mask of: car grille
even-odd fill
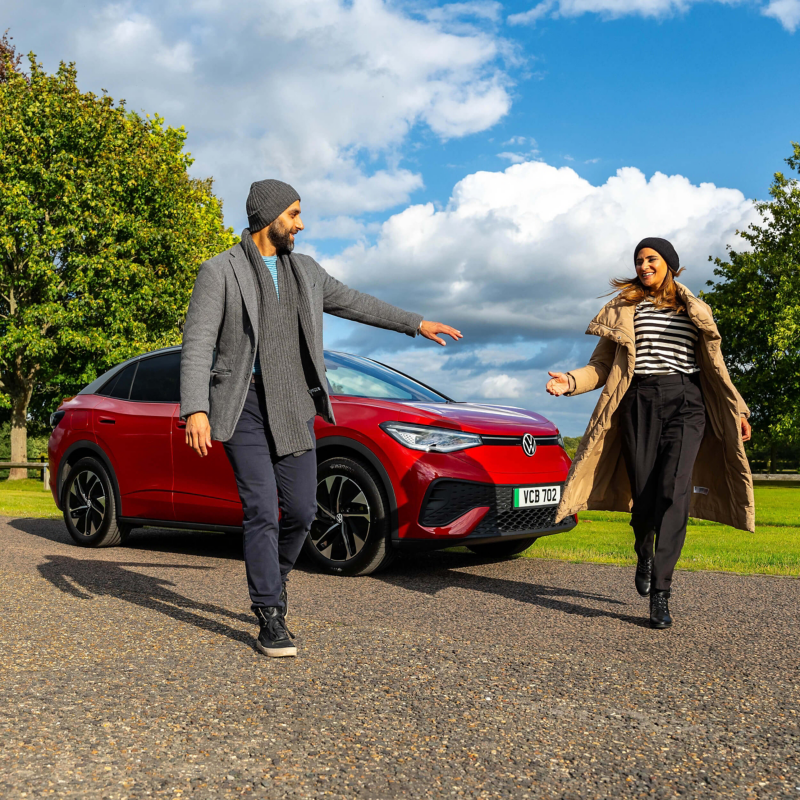
[[[484,445],[499,446],[522,446],[523,437],[518,435],[517,436],[511,435],[488,435],[482,434],[481,439]],[[537,447],[542,446],[552,446],[559,445],[559,436],[534,436]]]
[[[555,520],[556,506],[517,509],[513,507],[513,491],[516,485],[496,485],[444,479],[432,483],[423,502],[419,520],[421,525],[427,527],[442,527],[450,524],[473,508],[487,506],[490,510],[470,536],[474,536],[519,533],[572,525],[572,518],[568,517],[556,526]]]

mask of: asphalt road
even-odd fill
[[[0,519],[0,798],[133,798],[148,797],[385,798],[800,798],[798,627],[800,581],[791,578],[745,577],[713,573],[678,573],[674,602],[676,628],[661,632],[645,627],[646,602],[634,592],[633,569],[521,559],[493,564],[455,553],[404,559],[378,578],[331,578],[299,570],[290,583],[290,625],[298,635],[298,659],[268,660],[253,649],[256,627],[249,613],[240,543],[220,535],[137,531],[126,548],[90,551],[72,546],[60,521]]]

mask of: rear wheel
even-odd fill
[[[538,537],[526,537],[526,538],[504,541],[493,542],[484,544],[468,545],[468,548],[474,553],[483,557],[496,558],[508,558],[514,555],[521,553],[526,550],[535,542]]]
[[[389,506],[385,491],[379,477],[369,466],[352,458],[337,456],[319,464],[317,472],[317,514],[304,546],[305,552],[318,567],[329,573],[354,576],[371,574],[387,565],[393,558],[390,541]]]
[[[130,532],[131,527],[118,522],[114,487],[110,475],[100,460],[92,457],[87,457],[78,461],[70,470],[62,490],[62,501],[63,515],[68,531],[75,542],[79,545],[87,547],[107,547],[122,544]]]

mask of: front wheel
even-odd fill
[[[87,457],[78,461],[70,470],[62,490],[62,502],[63,514],[67,529],[73,539],[78,545],[86,547],[107,547],[122,544],[130,532],[130,526],[118,523],[115,495],[112,479],[101,461],[93,457]]]
[[[338,456],[319,464],[317,472],[317,513],[304,546],[305,552],[320,569],[333,574],[356,576],[368,575],[387,565],[392,559],[390,536],[389,504],[382,484],[376,473],[366,464],[351,458]]]
[[[468,545],[468,548],[474,553],[483,557],[503,559],[521,553],[526,550],[535,542],[538,537],[527,537],[520,539],[516,539],[508,541],[501,541],[482,544]]]

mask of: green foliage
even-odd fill
[[[716,258],[714,274],[721,280],[715,283],[709,281],[710,290],[700,295],[712,308],[723,339],[723,351],[730,374],[752,411],[752,425],[766,435],[774,458],[778,444],[790,445],[800,440],[800,182],[776,172],[770,191],[771,200],[756,205],[763,222],[739,233],[753,247],[751,252],[729,251],[729,262]],[[800,144],[793,143],[794,153],[785,161],[793,171],[800,172]]]
[[[182,325],[197,268],[202,261],[236,243],[231,229],[223,227],[221,203],[213,194],[211,180],[199,181],[187,175],[192,159],[183,150],[187,132],[165,126],[161,117],[143,118],[107,97],[78,91],[75,66],[62,64],[54,75],[47,75],[31,54],[29,76],[22,75],[6,61],[6,80],[0,84],[0,404],[16,409],[11,423],[18,426],[21,402],[26,414],[33,393],[31,409],[43,420],[62,397],[73,394],[107,368],[133,354],[180,342]]]
[[[576,452],[581,440],[581,437],[562,437],[564,442],[564,446],[566,451],[570,458],[570,459],[574,459]]]

